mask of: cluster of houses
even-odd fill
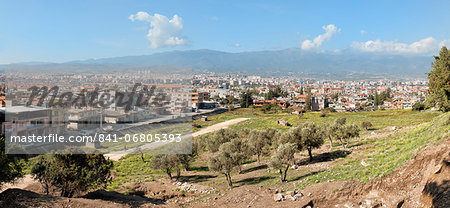
[[[386,80],[370,81],[342,81],[324,80],[320,81],[314,80],[300,80],[297,78],[262,78],[258,76],[249,76],[225,75],[221,77],[216,75],[201,74],[195,77],[194,82],[194,87],[198,92],[207,93],[210,100],[214,100],[223,99],[230,95],[238,100],[243,92],[252,92],[253,101],[253,105],[257,107],[261,107],[265,105],[275,104],[283,108],[292,108],[296,110],[309,110],[318,111],[327,108],[333,109],[337,111],[357,111],[383,109],[411,109],[415,103],[424,102],[428,89],[426,80],[403,81],[392,81]],[[275,88],[280,88],[285,92],[285,96],[275,97],[268,99],[266,95]],[[375,97],[389,92],[389,97],[384,96],[382,101],[377,103]],[[238,86],[234,83],[242,83]]]

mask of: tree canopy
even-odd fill
[[[428,73],[428,81],[429,81],[428,85],[430,94],[427,99],[427,105],[430,107],[436,107],[440,110],[446,112],[450,110],[450,54],[447,48],[444,45],[441,49],[439,56],[434,56],[435,60],[432,64],[433,70]]]
[[[60,190],[60,195],[64,197],[71,197],[75,194],[93,188],[99,188],[107,183],[110,179],[110,171],[113,166],[113,162],[107,159],[101,154],[74,154],[64,154],[44,155],[40,156],[39,160],[33,165],[31,173],[37,180],[41,182],[48,193],[48,187],[52,186]]]
[[[26,158],[25,155],[18,155],[6,154],[5,145],[5,139],[2,137],[0,137],[0,186],[4,183],[12,182],[17,179],[23,176],[24,159]]]
[[[271,159],[269,165],[273,168],[278,170],[280,174],[281,183],[282,182],[287,182],[286,177],[289,166],[293,164],[294,162],[294,156],[297,150],[297,145],[293,143],[284,143],[286,144],[281,144],[277,149],[276,153],[275,154]]]

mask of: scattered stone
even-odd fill
[[[284,195],[280,193],[276,193],[278,194],[275,194],[273,198],[275,202],[276,201],[279,202],[279,201],[283,201],[284,199]]]
[[[362,166],[366,167],[370,165],[370,164],[365,162],[365,161],[362,160],[361,163]]]
[[[283,119],[279,119],[281,120],[277,120],[277,124],[283,126],[291,126],[291,124],[290,124],[286,121]]]
[[[286,195],[293,196],[295,195],[295,192],[293,191],[288,191],[287,190]]]
[[[296,201],[297,198],[296,198],[292,196],[287,196],[287,198],[288,198],[292,201]]]

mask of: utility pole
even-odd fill
[[[100,107],[100,131],[103,131],[103,109],[104,108]]]

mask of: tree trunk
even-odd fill
[[[190,168],[189,163],[186,163],[185,162],[184,167],[186,171],[190,171]]]
[[[180,177],[181,173],[181,169],[179,167],[177,170],[176,180],[178,181]]]
[[[230,173],[227,173],[225,174],[228,186],[231,188],[233,187]]]
[[[258,153],[257,156],[257,161],[259,165],[260,163],[260,153]]]
[[[44,186],[45,190],[47,196],[49,193],[49,184],[47,183],[46,182]]]
[[[170,180],[172,180],[172,175],[170,170],[168,169],[166,169],[166,172]]]
[[[141,158],[142,162],[146,163],[145,162],[144,155],[145,154],[141,153]]]
[[[312,148],[308,147],[307,150],[308,148],[309,160],[311,163],[313,160],[312,152]]]
[[[329,136],[330,144],[330,151],[332,149],[333,143],[332,138],[333,137]]]
[[[342,139],[339,139],[339,140],[341,144],[341,147],[342,145],[345,149],[345,147],[344,143]]]
[[[280,180],[282,184],[284,182],[283,179],[283,173],[281,169],[279,169],[280,176]]]
[[[289,170],[289,166],[288,164],[284,172],[283,181],[286,182],[287,180],[286,179],[288,168]]]

